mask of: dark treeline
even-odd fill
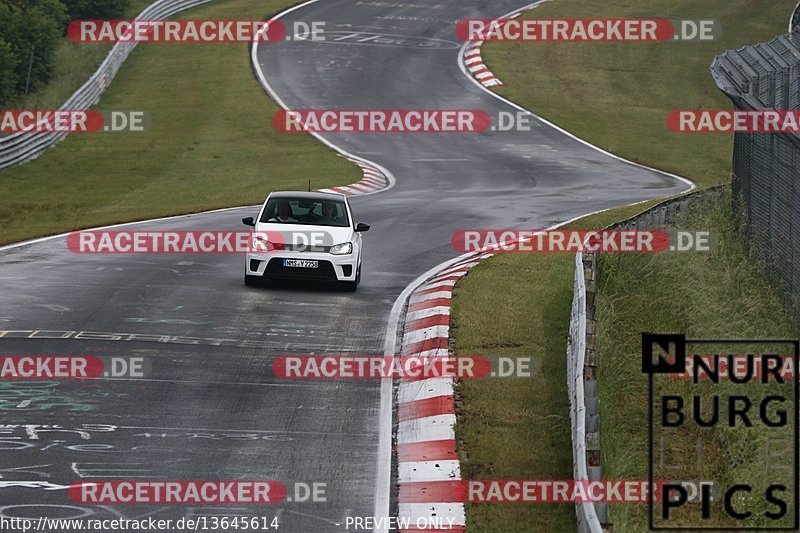
[[[47,83],[51,79],[55,51],[64,38],[66,28],[70,21],[78,19],[115,19],[123,17],[130,0],[0,0],[0,105],[5,105],[18,100],[25,92],[32,53],[33,59],[30,75],[29,91],[33,91]]]

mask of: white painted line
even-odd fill
[[[354,189],[349,186],[341,186],[336,188],[343,193],[349,195],[356,196],[361,195],[360,191]]]
[[[433,338],[448,338],[448,326],[434,326],[426,328],[412,331],[408,331],[404,334],[403,341],[403,345],[429,340]]]
[[[456,422],[456,418],[454,414],[445,414],[399,422],[397,433],[397,440],[398,444],[404,444],[438,440],[447,440],[454,439],[454,432],[453,427]]]
[[[468,271],[468,269],[463,269],[459,266],[455,266],[445,271],[442,272],[430,280],[432,282],[436,282],[445,278],[454,276],[463,277]]]
[[[353,189],[360,192],[363,191],[369,191],[370,187],[366,185],[362,184],[362,182],[356,182],[358,183],[354,183],[347,186],[348,188]]]
[[[466,270],[467,270],[476,265],[481,261],[477,260],[479,261],[467,261],[454,266],[451,270],[453,271]],[[446,275],[447,272],[442,273]]]
[[[411,524],[415,524],[418,519],[429,521],[434,518],[441,518],[445,517],[445,527],[448,527],[447,517],[454,521],[449,525],[458,526],[465,526],[465,512],[463,503],[438,503],[410,504],[398,503],[398,516],[409,519]]]
[[[456,284],[457,280],[446,280],[430,284],[426,284],[421,287],[420,286],[420,290],[428,290],[441,287],[452,287]]]
[[[426,350],[415,353],[402,354],[405,355],[410,356],[431,358],[436,357],[449,357],[450,353],[448,349],[439,348],[441,349]]]
[[[424,380],[409,382],[401,382],[398,392],[398,403],[400,404],[432,398],[444,396],[451,396],[453,393],[453,378],[430,378]]]
[[[400,483],[411,482],[456,480],[461,479],[460,465],[458,460],[441,460],[437,461],[398,462],[398,480]]]
[[[452,292],[448,290],[425,294],[416,294],[412,296],[409,300],[411,304],[442,298],[452,298]]]
[[[469,269],[461,269],[460,267],[455,269],[451,269],[441,273],[430,281],[437,282],[443,279],[456,276],[460,278],[464,276],[468,273]]]
[[[430,308],[411,312],[407,314],[406,321],[408,322],[437,315],[450,315],[450,308],[446,306],[439,306]]]

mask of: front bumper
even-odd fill
[[[357,256],[353,254],[338,256],[322,253],[267,253],[263,254],[249,253],[246,257],[245,271],[247,275],[263,277],[265,279],[296,279],[322,281],[355,281],[357,272]],[[319,262],[318,268],[284,267],[284,259],[314,260]]]

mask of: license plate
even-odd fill
[[[285,259],[283,263],[284,267],[309,268],[318,268],[319,262],[314,260],[299,260]]]

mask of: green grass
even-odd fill
[[[262,202],[271,189],[305,189],[310,178],[315,188],[330,187],[360,180],[358,168],[305,134],[288,135],[275,131],[270,120],[278,106],[264,93],[252,74],[247,44],[181,44],[144,43],[135,49],[102,99],[99,109],[127,109],[148,111],[153,123],[147,132],[75,134],[31,163],[0,171],[0,243],[98,225]],[[291,0],[227,0],[187,12],[183,17],[215,19],[252,19],[269,15],[295,2]]]
[[[718,244],[711,253],[619,254],[602,256],[597,301],[602,463],[605,477],[611,479],[647,479],[647,381],[641,371],[641,331],[685,333],[688,338],[796,338],[800,335],[795,316],[787,312],[779,290],[769,284],[762,266],[748,255],[731,214],[729,198],[711,207],[696,210],[686,228],[709,230],[717,235]],[[764,443],[757,440],[745,443],[753,456],[736,468],[726,458],[722,432],[716,429],[702,434],[704,460],[700,477],[694,464],[693,434],[683,443],[689,448],[674,465],[696,474],[686,478],[676,473],[674,479],[715,479],[731,485],[733,481],[765,481]],[[611,507],[611,520],[618,532],[638,532],[646,529],[646,505],[617,504]],[[732,392],[727,385],[707,386],[704,393]],[[709,526],[734,527],[730,522],[718,521],[705,524]],[[745,393],[756,396],[764,390],[759,386]],[[681,390],[683,384],[667,386],[664,390]],[[739,385],[736,392],[742,394],[744,389]],[[738,524],[752,527],[758,523]],[[677,443],[670,439],[668,447]]]
[[[459,282],[454,294],[451,322],[457,355],[523,356],[536,358],[542,372],[531,378],[462,380],[458,388],[458,421],[456,429],[464,479],[569,479],[572,475],[572,462],[565,358],[571,301],[574,254],[518,254],[511,253],[499,255],[485,261]],[[574,507],[570,504],[477,504],[467,504],[467,520],[472,531],[489,532],[526,531],[566,531],[574,529]],[[616,209],[579,220],[568,227],[576,229],[594,229],[639,212],[654,202]]]
[[[713,57],[725,50],[768,40],[787,30],[788,18],[796,3],[792,0],[757,2],[753,0],[652,0],[643,3],[625,0],[555,0],[539,6],[528,15],[540,18],[651,17],[720,20],[723,29],[721,39],[712,42],[618,43],[529,43],[493,42],[483,46],[483,56],[489,67],[507,86],[498,90],[501,94],[587,140],[625,158],[687,177],[703,187],[729,181],[732,150],[732,136],[725,134],[691,134],[670,132],[665,123],[669,111],[680,109],[731,109],[733,104],[716,88],[708,69]]]

